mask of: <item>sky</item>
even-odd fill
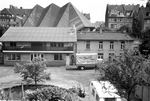
[[[46,7],[50,5],[52,3],[53,3],[61,7],[68,3],[68,2],[72,2],[70,3],[75,6],[80,12],[85,13],[90,13],[91,18],[91,22],[93,23],[97,21],[105,21],[105,13],[107,4],[115,4],[113,5],[119,4],[117,5],[122,4],[126,4],[126,5],[130,4],[134,4],[134,5],[138,4],[145,6],[147,1],[148,0],[0,0],[0,10],[4,9],[5,8],[9,8],[9,5],[17,6],[19,8],[21,7],[26,8],[30,8],[30,9],[34,7],[37,4],[45,8]]]

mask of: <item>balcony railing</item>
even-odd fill
[[[73,47],[43,47],[37,46],[27,47],[23,47],[23,48],[19,46],[13,47],[8,46],[4,46],[3,49],[4,50],[14,50],[27,51],[73,51]]]

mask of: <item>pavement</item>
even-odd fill
[[[92,70],[82,70],[84,71],[78,70],[79,69],[72,67],[74,68],[70,67],[72,68],[66,67],[48,67],[46,71],[46,72],[51,73],[51,79],[50,81],[42,82],[45,84],[53,85],[68,89],[69,88],[73,87],[74,86],[80,86],[85,89],[87,97],[86,95],[86,97],[81,100],[83,101],[89,101],[89,81],[94,79],[98,76],[93,76],[94,71]],[[20,85],[22,80],[22,79],[19,74],[15,74],[14,71],[14,67],[0,66],[0,87],[1,89],[7,87],[11,87],[15,85]]]

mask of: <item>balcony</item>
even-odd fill
[[[73,48],[74,47],[45,47],[35,46],[27,47],[23,47],[23,48],[19,46],[12,47],[8,46],[4,46],[3,49],[4,50],[9,50],[13,51],[11,50],[18,51],[74,51]]]

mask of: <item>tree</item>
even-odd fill
[[[117,31],[121,31],[123,34],[124,31],[130,35],[131,33],[131,28],[130,30],[129,26],[125,25],[121,26]]]
[[[148,79],[150,76],[147,71],[147,68],[150,72],[149,66],[150,68],[150,60],[143,58],[142,55],[135,55],[135,53],[131,51],[132,52],[126,52],[120,56],[116,57],[114,57],[110,60],[108,62],[104,62],[105,66],[104,67],[100,66],[102,72],[104,72],[104,74],[103,76],[98,78],[98,80],[106,80],[113,84],[118,90],[118,94],[123,97],[124,97],[129,101],[130,101],[132,93],[133,94],[135,94],[135,89],[136,85],[146,85],[150,84],[150,82],[148,82]]]
[[[0,26],[0,37],[7,31],[8,27],[4,26]]]
[[[28,83],[32,83],[30,82],[34,81],[34,83],[37,89],[37,82],[39,82],[45,79],[46,80],[50,80],[50,73],[47,73],[43,71],[46,69],[46,65],[45,61],[43,61],[40,57],[36,57],[38,58],[35,58],[31,61],[28,62],[23,65],[22,65],[18,63],[16,63],[14,71],[16,73],[18,73],[24,78],[22,79]]]
[[[138,13],[136,11],[133,15],[132,29],[132,31],[131,36],[136,38],[140,38],[141,36],[141,28],[140,23],[138,19]]]
[[[148,57],[148,56],[150,53],[150,28],[148,29],[147,29],[141,32],[143,33],[140,35],[142,35],[141,38],[141,44],[139,45],[139,49],[141,53],[142,54]]]

